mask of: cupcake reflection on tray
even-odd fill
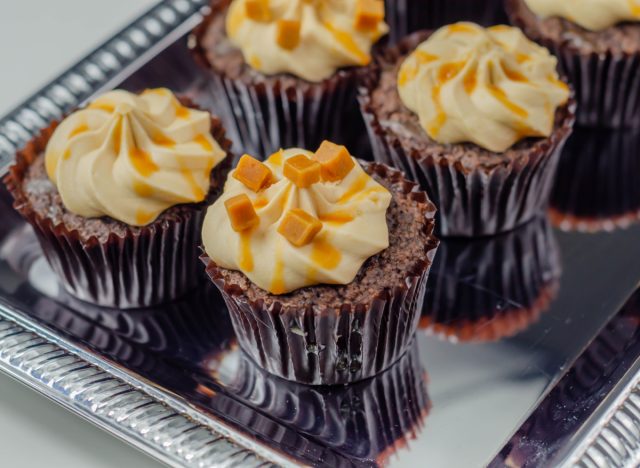
[[[512,232],[496,237],[473,240],[451,239],[442,241],[434,263],[428,286],[420,327],[428,333],[462,342],[490,342],[516,335],[537,321],[557,294],[561,272],[561,264],[559,252],[550,224],[546,219],[537,219]]]
[[[254,415],[256,410],[263,412],[278,422],[314,439],[330,449],[327,453],[331,459],[323,459],[327,466],[366,466],[385,465],[388,458],[415,438],[422,428],[431,406],[427,391],[427,375],[420,362],[418,345],[416,339],[404,356],[390,369],[371,379],[346,386],[317,387],[300,384],[269,375],[238,349],[224,354],[211,355],[205,365],[228,392],[249,406],[231,405],[223,411],[232,419],[257,425]],[[286,435],[279,424],[273,424],[273,428],[252,426],[257,432],[270,433],[270,437],[277,443]]]
[[[640,186],[637,182],[637,175],[640,171],[640,130],[601,130],[589,128],[577,128],[568,142],[559,164],[557,177],[551,200],[551,219],[553,224],[563,230],[588,232],[609,231],[619,228],[625,228],[640,220]]]

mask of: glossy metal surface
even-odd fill
[[[635,386],[639,313],[632,303],[619,313],[640,282],[640,228],[630,216],[624,224],[615,210],[616,222],[592,234],[555,231],[544,218],[493,239],[443,241],[433,267],[421,328],[411,351],[387,373],[351,387],[315,389],[281,381],[258,370],[237,348],[219,293],[207,284],[184,300],[154,310],[122,311],[97,308],[65,295],[51,274],[28,227],[13,213],[7,193],[0,194],[0,321],[0,365],[65,404],[77,403],[77,411],[172,464],[210,464],[226,460],[229,464],[302,463],[318,466],[384,465],[399,466],[539,465],[567,461],[589,465],[598,457],[604,463],[621,452],[610,447],[618,433],[628,454],[611,462],[621,464],[636,455],[633,442]],[[101,86],[121,85],[132,90],[165,85],[190,96],[207,107],[206,78],[192,63],[183,34],[176,34],[173,43],[167,39],[146,56],[144,51]],[[140,395],[120,418],[113,410],[99,413],[115,396],[109,396],[109,384]],[[0,141],[5,155],[28,136],[29,129],[5,120]],[[556,193],[574,193],[582,181],[569,171],[558,182]],[[41,364],[58,365],[41,354],[45,350],[70,362],[67,368],[42,370]],[[97,90],[90,87],[50,115],[54,117]],[[633,159],[638,149],[631,143],[628,155],[609,150],[607,156]],[[182,426],[180,413],[189,415],[195,426]],[[561,227],[572,229],[555,210]],[[633,201],[623,195],[624,213]],[[205,427],[209,435],[189,437]],[[33,128],[47,119],[40,112]],[[67,359],[68,350],[78,355]],[[247,447],[264,457],[258,459]]]

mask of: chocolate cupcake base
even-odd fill
[[[221,291],[227,304],[240,345],[258,364],[271,373],[289,380],[316,385],[346,384],[364,379],[382,372],[400,358],[411,341],[417,327],[429,270],[438,242],[432,235],[434,208],[424,193],[405,179],[400,172],[379,164],[362,162],[364,169],[393,194],[393,201],[387,213],[390,241],[390,247],[366,261],[353,282],[348,285],[320,285],[303,288],[283,296],[272,295],[254,285],[241,273],[220,268],[206,254],[202,257],[207,273]]]
[[[312,83],[288,74],[269,76],[257,72],[244,62],[243,53],[232,44],[226,35],[225,16],[230,0],[213,0],[212,11],[192,33],[189,44],[196,61],[207,70],[206,87],[212,97],[217,114],[221,116],[231,139],[239,144],[240,150],[262,160],[282,148],[298,147],[316,149],[324,139],[347,146],[353,154],[366,154],[370,153],[368,142],[360,136],[365,134],[364,124],[357,105],[357,84],[359,73],[357,68],[346,68],[338,71],[330,78],[318,83]]]
[[[550,50],[558,59],[561,73],[569,78],[575,90],[575,95],[578,106],[577,121],[580,125],[610,128],[640,128],[640,81],[637,77],[640,73],[640,25],[635,26],[639,30],[635,33],[637,44],[633,47],[626,47],[630,42],[617,26],[610,28],[607,34],[599,36],[565,20],[554,18],[544,20],[537,17],[528,7],[523,0],[505,0],[506,9],[511,23],[523,30],[526,35]],[[553,27],[545,24],[550,21],[554,21]]]
[[[227,162],[221,163],[212,173],[210,193],[206,201],[196,204],[174,206],[161,214],[156,221],[145,227],[132,227],[106,217],[89,219],[67,212],[55,187],[49,180],[44,167],[44,154],[47,144],[57,125],[55,121],[20,151],[4,182],[14,199],[14,207],[34,229],[47,260],[58,277],[62,286],[72,295],[82,300],[105,307],[122,308],[148,307],[179,298],[197,286],[202,279],[198,259],[198,248],[202,223],[207,205],[221,188],[227,168]],[[218,119],[212,119],[211,134],[226,152],[231,143],[224,138],[224,131]]]
[[[492,235],[509,231],[525,223],[546,210],[560,154],[573,126],[575,105],[572,101],[557,110],[555,127],[550,137],[522,140],[504,153],[493,153],[469,143],[446,145],[432,141],[420,125],[418,117],[403,105],[397,90],[397,71],[404,58],[430,36],[431,32],[417,32],[405,39],[397,46],[381,51],[360,90],[359,100],[372,145],[375,160],[399,168],[426,190],[430,198],[438,208],[438,229],[442,236],[474,237]]]
[[[385,0],[386,20],[390,27],[390,38],[394,42],[415,31],[426,29],[435,29],[450,24],[462,21],[470,21],[485,26],[489,26],[506,22],[506,16],[502,0]]]

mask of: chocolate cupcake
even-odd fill
[[[363,140],[364,126],[358,110],[356,91],[358,73],[371,61],[370,50],[373,44],[389,30],[384,20],[384,5],[382,0],[333,0],[321,3],[302,0],[212,0],[211,12],[192,34],[190,44],[196,58],[208,71],[209,89],[233,140],[241,143],[243,152],[265,156],[285,147],[317,147],[325,137],[353,148]]]
[[[503,0],[385,0],[386,20],[390,28],[390,38],[394,42],[413,32],[427,29],[431,30],[439,28],[445,25],[461,21],[470,21],[485,26],[506,23],[506,15],[504,9]]]
[[[224,177],[225,164],[220,164],[230,146],[219,121],[206,112],[186,107],[190,102],[180,102],[167,89],[154,89],[137,95],[122,91],[112,91],[98,98],[87,107],[71,114],[60,123],[53,123],[19,152],[4,181],[14,198],[14,207],[34,229],[49,263],[65,289],[80,299],[103,306],[125,308],[149,306],[178,298],[198,284],[197,250],[205,207],[219,190]]]
[[[360,92],[361,108],[366,121],[376,160],[399,167],[425,189],[438,208],[440,234],[447,236],[473,236],[492,235],[510,230],[528,221],[546,208],[559,155],[573,125],[574,107],[568,86],[558,79],[555,59],[544,49],[529,41],[515,28],[500,26],[484,29],[472,23],[457,23],[433,32],[414,33],[398,45],[381,51]]]
[[[553,224],[563,230],[589,232],[611,231],[629,226],[640,221],[640,187],[637,183],[637,175],[640,171],[640,130],[610,130],[587,128],[578,128],[569,140],[560,160],[558,172],[551,199],[550,216]]]
[[[614,128],[640,127],[640,81],[637,77],[640,69],[640,6],[630,0],[600,0],[586,4],[573,1],[550,2],[545,0],[505,0],[508,14],[511,22],[522,29],[527,36],[548,48],[559,60],[560,69],[570,80],[575,89],[578,106],[577,120],[581,125]]]
[[[486,239],[449,239],[442,241],[430,275],[420,326],[425,332],[454,341],[465,342],[489,342],[516,335],[537,321],[542,313],[547,309],[557,293],[561,271],[559,250],[549,222],[543,217],[506,234]]]
[[[350,156],[346,148],[325,141],[315,154],[299,149],[282,151],[271,156],[264,164],[246,155],[229,175],[223,196],[208,210],[203,229],[204,257],[207,273],[222,292],[230,312],[240,345],[257,363],[270,372],[287,379],[310,384],[343,384],[365,379],[383,371],[400,358],[411,341],[417,326],[428,272],[438,243],[432,234],[434,226],[434,208],[427,196],[404,178],[400,172],[379,164],[361,163]]]
[[[386,466],[389,456],[408,445],[423,428],[431,406],[427,390],[427,374],[420,361],[418,343],[414,340],[409,349],[399,361],[385,372],[371,379],[340,388],[332,387],[311,387],[283,380],[269,375],[244,355],[233,351],[225,355],[219,355],[205,363],[228,394],[232,394],[244,404],[240,406],[228,400],[220,410],[234,420],[250,426],[279,445],[289,435],[281,429],[283,425],[328,447],[322,458],[324,466],[339,467],[357,467]],[[256,422],[255,411],[267,414],[281,424],[276,426],[269,418]],[[293,448],[294,456],[309,449],[303,445]]]

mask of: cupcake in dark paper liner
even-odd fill
[[[528,40],[515,28],[497,26],[486,29],[471,23],[457,23],[433,32],[416,32],[396,46],[381,50],[360,91],[361,108],[367,125],[376,160],[400,168],[423,187],[438,208],[439,232],[444,236],[475,236],[492,235],[510,230],[524,223],[546,209],[559,155],[573,125],[574,107],[568,86],[558,78],[555,59],[543,48]]]
[[[637,182],[637,175],[640,171],[640,130],[609,130],[586,128],[577,128],[567,144],[559,163],[558,172],[551,199],[550,216],[553,224],[563,230],[589,232],[610,231],[621,228],[625,228],[640,220],[640,186]]]
[[[281,148],[292,147],[317,147],[325,137],[354,149],[363,141],[364,125],[358,110],[356,95],[358,74],[371,60],[370,51],[374,43],[389,31],[384,19],[384,5],[382,0],[333,0],[321,3],[302,0],[272,0],[268,3],[243,0],[212,0],[210,14],[193,32],[189,42],[196,60],[208,70],[210,90],[232,139],[247,153],[266,156]]]
[[[509,460],[511,466],[551,466],[550,460],[583,428],[593,413],[629,370],[629,363],[640,357],[640,295],[637,291],[620,313],[610,321],[571,367],[568,372],[541,403],[536,410],[525,422],[512,439],[503,449],[490,466],[495,468],[504,466],[504,461]],[[545,450],[539,450],[544,443]]]
[[[386,20],[390,28],[390,38],[394,42],[413,32],[429,29],[436,29],[445,25],[462,21],[470,21],[485,26],[506,23],[506,17],[503,0],[385,0]]]
[[[80,299],[103,306],[125,308],[149,306],[179,298],[197,285],[200,277],[197,259],[197,251],[205,208],[219,191],[226,172],[224,159],[230,146],[219,121],[206,112],[192,108],[189,101],[180,102],[169,90],[159,88],[137,95],[122,91],[112,91],[98,98],[87,107],[71,114],[60,123],[54,122],[19,152],[4,181],[14,200],[14,207],[34,229],[47,259],[65,289]]]
[[[335,453],[334,458],[323,458],[325,464],[336,467],[359,466],[385,466],[387,460],[412,441],[423,428],[431,406],[427,391],[427,375],[420,362],[418,344],[414,341],[408,351],[395,365],[374,378],[342,388],[330,387],[311,387],[283,380],[268,374],[242,353],[234,352],[213,357],[206,365],[229,394],[232,394],[248,407],[230,404],[220,409],[234,419],[247,423],[251,420],[251,427],[261,433],[271,433],[268,437],[277,443],[286,433],[276,425],[263,429],[255,427],[254,412],[258,411],[268,415],[279,423],[319,442]]]
[[[577,120],[583,125],[613,128],[640,127],[640,82],[638,78],[640,66],[640,10],[635,0],[599,0],[586,3],[564,1],[552,2],[544,0],[504,0],[511,23],[522,29],[527,36],[548,48],[559,60],[560,69],[569,79],[575,89],[578,106]]]
[[[351,157],[347,148],[325,141],[315,153],[300,149],[282,151],[270,157],[264,164],[246,155],[229,175],[223,195],[207,212],[203,230],[206,271],[223,294],[231,315],[240,346],[260,365],[268,371],[286,379],[309,384],[344,384],[364,379],[382,372],[402,356],[415,333],[429,269],[438,243],[433,235],[435,209],[424,192],[405,179],[400,172],[379,164],[361,162]]]
[[[504,235],[491,238],[473,240],[449,239],[442,241],[432,268],[420,324],[420,328],[431,334],[455,341],[466,342],[489,342],[516,335],[535,323],[554,299],[558,289],[561,270],[559,250],[549,222],[545,219],[537,219]]]

